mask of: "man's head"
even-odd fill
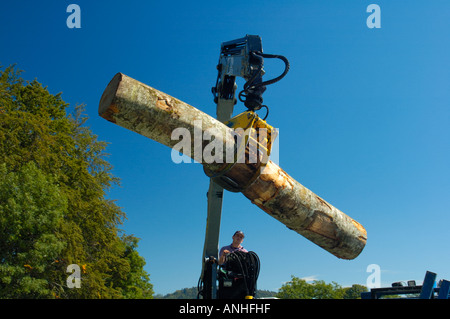
[[[241,245],[245,236],[244,237],[244,233],[242,231],[238,230],[239,231],[236,231],[232,237],[233,241],[233,244],[237,245]]]

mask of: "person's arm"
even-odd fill
[[[219,265],[220,265],[224,264],[226,259],[226,255],[230,253],[230,251],[225,249],[222,251],[221,249],[221,253],[219,259]]]

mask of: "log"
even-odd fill
[[[117,73],[104,90],[99,105],[99,115],[109,121],[172,148],[177,146],[179,139],[174,139],[172,134],[178,127],[193,135],[208,132],[214,132],[214,142],[223,146],[222,160],[217,156],[213,162],[205,160],[201,155],[211,141],[194,139],[187,148],[182,149],[183,153],[201,163],[208,175],[220,174],[235,182],[243,195],[265,212],[293,230],[337,257],[344,259],[354,259],[362,252],[367,240],[367,233],[362,225],[330,204],[294,179],[276,164],[270,160],[263,165],[260,163],[236,162],[230,169],[228,152],[235,152],[237,148],[233,130],[207,114],[180,100],[144,84],[121,73]]]

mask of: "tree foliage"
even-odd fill
[[[354,285],[348,288],[344,288],[334,282],[328,284],[321,280],[317,280],[312,283],[309,283],[304,280],[294,276],[291,276],[291,280],[283,285],[279,290],[276,296],[281,299],[359,299],[362,291],[367,291],[366,286],[358,285]]]
[[[100,141],[85,125],[87,117],[83,115],[83,106],[76,106],[73,114],[67,114],[68,104],[62,100],[61,94],[52,94],[36,80],[30,82],[23,80],[14,65],[0,70],[0,298],[152,298],[153,291],[148,274],[142,269],[146,262],[137,252],[138,238],[123,234],[119,228],[126,216],[114,201],[107,199],[107,191],[119,182],[111,173],[112,168],[105,158],[106,143]],[[81,288],[67,288],[66,280],[69,275],[66,270],[71,263],[81,266]]]

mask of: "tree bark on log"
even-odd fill
[[[205,113],[171,96],[118,72],[110,82],[102,95],[99,106],[99,115],[105,119],[120,126],[140,134],[167,146],[173,148],[179,143],[179,139],[174,139],[172,133],[176,128],[183,128],[193,136],[207,132],[215,137],[214,142],[223,145],[223,159],[209,162],[203,160],[201,155],[211,140],[205,139],[191,141],[189,149],[184,149],[183,153],[201,163],[208,174],[222,174],[242,187],[242,193],[265,212],[288,227],[339,258],[346,259],[354,259],[359,255],[365,246],[368,234],[362,225],[327,202],[299,183],[277,165],[269,160],[265,166],[258,166],[247,161],[235,163],[230,170],[225,156],[236,151],[235,138],[232,129]]]

